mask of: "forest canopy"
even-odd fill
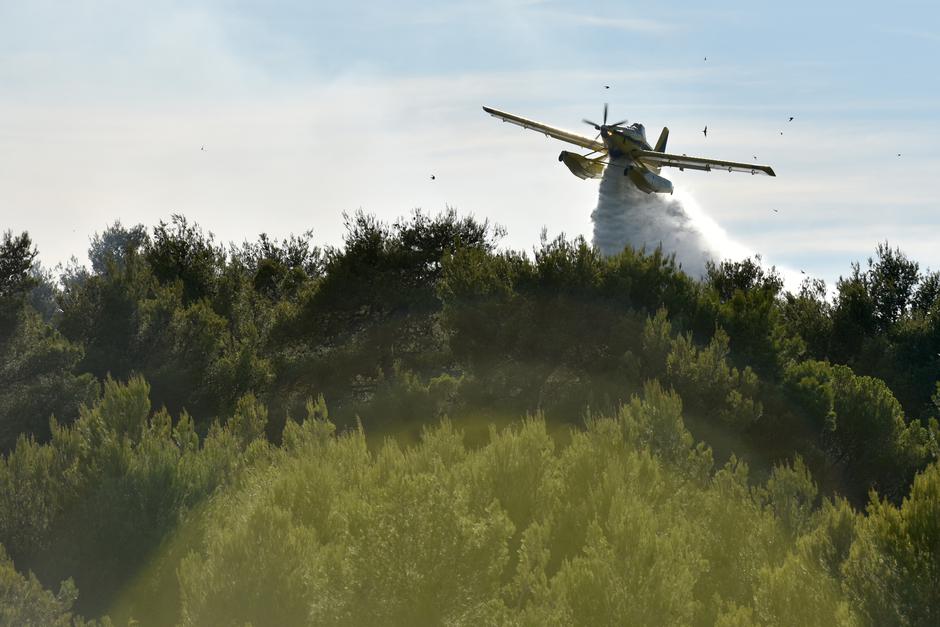
[[[449,211],[433,216],[418,211],[389,225],[361,212],[348,216],[342,246],[317,245],[312,232],[227,245],[181,215],[149,227],[116,222],[90,238],[89,264],[43,269],[29,234],[4,233],[0,247],[0,622],[7,624],[243,624],[790,624],[930,625],[940,623],[940,426],[940,272],[926,270],[886,242],[837,281],[832,298],[821,281],[807,280],[795,294],[757,260],[716,263],[699,281],[657,248],[604,257],[582,239],[545,239],[532,254],[500,248],[500,227]]]

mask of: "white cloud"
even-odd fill
[[[342,234],[341,212],[362,208],[390,220],[418,206],[434,212],[449,205],[504,224],[509,230],[508,246],[530,249],[544,225],[553,233],[591,234],[589,215],[596,202],[597,183],[574,178],[554,159],[562,144],[492,119],[480,110],[481,103],[517,103],[512,110],[578,131],[576,107],[567,101],[561,109],[548,108],[560,80],[583,80],[574,75],[498,73],[436,78],[385,80],[348,77],[320,85],[227,102],[179,101],[167,104],[63,104],[38,107],[0,105],[0,211],[7,226],[32,231],[47,263],[84,253],[89,235],[114,219],[151,225],[173,212],[186,213],[225,240],[240,240],[264,231],[282,234],[314,228],[319,239],[338,243]],[[715,137],[702,138],[688,112],[672,113],[670,150],[746,161],[759,146],[780,175],[777,179],[720,173],[670,172],[666,175],[693,195],[698,204],[742,246],[763,253],[768,262],[802,267],[830,281],[886,238],[901,245],[925,265],[940,266],[925,208],[940,195],[929,161],[905,165],[882,156],[901,140],[913,154],[931,139],[905,130],[865,134],[829,126],[805,128],[773,146],[775,127],[758,120],[717,120]],[[920,221],[901,223],[917,214]]]
[[[638,17],[630,18],[584,14],[569,12],[546,12],[542,14],[559,22],[571,25],[578,25],[638,33],[665,33],[679,29],[674,23],[665,21]]]
[[[746,67],[652,66],[530,71],[469,72],[420,77],[391,77],[351,68],[331,79],[309,74],[290,80],[264,66],[235,41],[256,27],[211,7],[133,5],[134,20],[124,4],[112,2],[95,11],[124,13],[116,19],[69,24],[69,13],[48,23],[55,10],[16,8],[24,32],[0,59],[0,219],[7,228],[31,230],[48,264],[85,251],[88,236],[114,219],[151,225],[173,212],[186,213],[225,240],[240,240],[263,231],[281,234],[315,228],[319,239],[335,243],[342,237],[341,212],[363,208],[389,220],[418,206],[433,211],[449,205],[499,222],[509,229],[508,246],[529,249],[545,225],[551,233],[590,234],[598,183],[576,179],[555,159],[562,144],[487,117],[479,108],[486,103],[582,133],[580,118],[598,116],[603,98],[611,99],[611,115],[645,121],[654,137],[662,124],[671,127],[670,150],[719,158],[768,162],[778,171],[778,179],[721,173],[667,172],[731,238],[773,262],[799,267],[830,280],[887,238],[926,265],[940,267],[934,212],[940,198],[935,127],[910,119],[902,124],[873,119],[887,111],[925,112],[924,101],[904,98],[793,106],[798,120],[787,124],[788,106],[774,102],[760,106],[698,95],[698,85],[758,88],[775,78]],[[672,23],[577,15],[582,25],[663,32],[679,27]],[[29,45],[29,30],[49,29],[46,45]],[[518,9],[556,21],[547,7]]]

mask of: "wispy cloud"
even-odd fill
[[[561,21],[577,25],[639,33],[663,33],[677,30],[678,26],[672,22],[643,18],[628,18],[592,15],[564,12],[545,12],[545,15]]]
[[[873,243],[888,237],[927,265],[940,266],[930,213],[940,197],[937,156],[936,91],[923,79],[891,91],[864,75],[864,84],[850,83],[821,61],[833,57],[817,41],[812,58],[778,63],[769,52],[759,61],[717,51],[714,39],[725,35],[739,50],[748,36],[755,54],[764,50],[758,14],[744,27],[703,7],[634,12],[618,4],[584,6],[583,14],[570,4],[499,0],[434,4],[418,0],[347,19],[339,8],[322,20],[323,5],[278,0],[270,4],[173,1],[141,12],[110,0],[106,11],[86,2],[65,8],[50,2],[0,4],[0,223],[31,230],[47,263],[85,252],[88,235],[114,219],[152,224],[172,211],[185,212],[225,239],[240,239],[263,230],[279,234],[315,227],[322,242],[338,242],[342,229],[341,211],[362,207],[388,220],[419,206],[432,211],[448,205],[498,221],[509,229],[507,245],[528,250],[546,225],[551,233],[591,234],[590,212],[597,201],[597,182],[576,180],[555,159],[562,144],[486,117],[479,105],[491,105],[582,133],[581,118],[597,116],[605,99],[613,115],[671,128],[670,150],[720,158],[762,161],[776,167],[778,178],[669,171],[668,178],[692,191],[705,212],[749,248],[828,278],[871,252]],[[930,61],[926,55],[908,55],[902,66],[914,70]],[[659,37],[676,39],[668,47],[636,44]],[[633,64],[613,62],[620,53],[638,55]],[[695,51],[708,35],[708,63]],[[880,48],[875,61],[900,51]],[[439,23],[414,28],[416,19]],[[712,21],[701,29],[695,14]]]
[[[888,28],[886,29],[881,29],[883,33],[904,37],[911,37],[935,43],[940,43],[940,36],[937,32],[919,29],[895,28]]]

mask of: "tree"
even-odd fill
[[[891,249],[887,241],[877,245],[876,259],[869,258],[866,281],[873,305],[876,321],[881,332],[886,331],[907,313],[909,307],[915,296],[915,287],[920,281],[919,267],[917,263],[908,259],[898,248]]]
[[[12,448],[20,434],[31,434],[41,439],[49,436],[49,419],[54,413],[60,420],[71,421],[77,416],[79,404],[92,400],[96,392],[91,376],[75,376],[74,370],[82,355],[81,348],[62,337],[28,302],[30,291],[39,284],[34,263],[38,253],[26,232],[15,237],[7,231],[0,245],[0,454]]]
[[[173,214],[170,223],[161,221],[154,229],[152,241],[145,249],[145,257],[154,276],[162,285],[178,281],[182,284],[184,302],[189,303],[202,298],[211,297],[216,288],[216,283],[225,258],[225,253],[222,247],[215,244],[214,235],[210,232],[207,236],[197,224],[191,224],[183,215]]]
[[[151,241],[145,226],[140,224],[126,229],[118,219],[104,230],[101,234],[95,233],[91,240],[88,255],[94,273],[99,275],[108,271],[108,264],[115,264],[119,269],[125,266],[129,257],[138,255],[150,245]]]
[[[866,517],[861,523],[858,538],[853,544],[845,566],[846,588],[856,605],[872,624],[921,626],[936,625],[940,619],[940,465],[933,464],[915,478],[909,494],[898,507],[872,493]]]
[[[57,595],[45,589],[31,572],[24,576],[17,571],[0,543],[0,624],[27,627],[71,627],[82,624],[80,620],[74,620],[70,609],[79,594],[72,580],[63,580]]]
[[[34,284],[34,279],[29,272],[39,251],[33,245],[28,233],[24,232],[17,236],[13,235],[11,231],[5,231],[0,244],[0,298],[8,298],[23,294],[27,290]]]
[[[831,463],[843,469],[846,479],[842,489],[857,502],[876,486],[884,494],[896,496],[916,470],[926,463],[929,453],[929,434],[917,421],[907,423],[902,407],[883,381],[872,377],[856,375],[850,367],[822,362],[808,361],[789,367],[785,378],[788,394],[802,410],[827,451]]]
[[[806,279],[796,294],[788,292],[783,295],[783,301],[780,306],[781,310],[781,317],[789,335],[801,337],[805,344],[809,356],[815,359],[827,359],[830,355],[830,342],[832,334],[832,307],[826,298],[826,284],[820,279]]]
[[[25,295],[36,283],[36,279],[30,272],[38,252],[33,245],[28,233],[24,232],[17,236],[13,235],[11,231],[5,231],[0,242],[0,341],[11,332]]]
[[[780,376],[784,362],[802,352],[801,344],[786,335],[782,322],[777,298],[783,286],[782,279],[775,269],[763,270],[759,257],[755,260],[747,259],[741,262],[724,261],[718,264],[708,263],[706,285],[709,289],[708,294],[713,301],[719,325],[729,334],[732,358],[741,367],[749,366],[757,372],[773,380]]]

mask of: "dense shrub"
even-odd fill
[[[499,624],[928,624],[936,622],[936,476],[940,406],[940,274],[927,272],[886,243],[838,283],[831,302],[822,282],[807,282],[797,294],[783,293],[780,277],[754,260],[713,264],[703,281],[692,280],[660,249],[602,257],[583,239],[545,238],[533,254],[495,249],[501,230],[450,210],[433,217],[418,211],[390,225],[360,212],[349,217],[342,246],[318,248],[306,234],[226,246],[180,215],[149,230],[116,223],[92,238],[87,269],[72,261],[55,284],[26,234],[6,233],[0,243],[0,523],[0,581],[10,622],[79,623],[72,611],[152,623]]]

